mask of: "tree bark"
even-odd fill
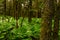
[[[14,13],[13,17],[16,19],[16,28],[18,28],[18,1],[17,0],[13,0],[13,1]]]
[[[59,18],[60,14],[59,16],[60,10],[60,2],[59,4],[57,0],[55,0],[56,5],[55,3],[56,6],[55,7],[56,11],[55,9],[54,20],[54,24],[53,35],[53,40],[58,40],[59,36],[58,37],[59,27]]]
[[[41,30],[40,36],[40,40],[52,40],[52,21],[53,13],[54,7],[53,9],[54,6],[53,5],[54,1],[52,0],[43,0],[44,6],[43,12],[44,11],[45,12],[41,13],[42,22],[41,25],[41,29],[40,32]]]
[[[32,0],[28,0],[30,1],[29,4],[29,9],[28,20],[29,24],[31,22],[32,10]]]

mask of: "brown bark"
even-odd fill
[[[54,24],[53,35],[53,40],[58,40],[58,36],[59,26],[59,20],[57,16],[55,16],[54,19]]]
[[[15,6],[14,4],[15,9],[14,7],[14,13],[15,15],[14,16],[16,20],[16,28],[18,28],[18,20],[20,16],[21,10],[21,0],[16,1],[18,0],[14,1]]]
[[[18,28],[18,2],[15,0],[13,0],[13,1],[14,13],[13,17],[16,19],[16,28]]]
[[[3,23],[5,19],[6,9],[6,0],[3,1],[4,7],[3,12],[2,16],[3,15],[2,21]]]
[[[56,5],[55,3],[56,6],[55,7],[56,11],[55,9],[54,20],[54,24],[53,35],[53,40],[58,40],[59,36],[58,37],[59,27],[59,19],[60,7],[59,2],[58,4],[57,0],[55,0]]]
[[[31,22],[32,10],[32,0],[28,0],[30,1],[29,4],[29,11],[28,18],[28,22]]]
[[[54,8],[53,10],[53,6],[54,7],[53,5],[54,1],[52,0],[43,0],[44,6],[43,12],[44,11],[45,12],[41,13],[42,17],[41,15],[42,21],[41,28],[40,32],[41,30],[40,39],[41,40],[52,40],[52,34],[51,36],[52,32],[51,34],[52,30],[52,17]]]
[[[7,14],[6,13],[6,0],[4,0],[4,11],[3,15]]]

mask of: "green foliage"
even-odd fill
[[[32,36],[33,37],[38,39],[40,35],[40,30],[41,22],[41,18],[32,18],[32,19],[31,23],[28,22],[28,18],[24,18],[22,25],[22,26],[21,28],[21,23],[23,18],[21,16],[18,21],[19,25],[19,27],[20,28],[16,29],[16,23],[15,25],[16,21],[16,20],[11,17],[9,17],[10,21],[9,19],[9,22],[5,20],[7,19],[7,18],[3,19],[6,21],[3,22],[1,22],[1,16],[0,18],[0,40],[6,40],[4,39],[13,40],[32,40]],[[54,25],[54,20],[52,20],[52,28]],[[11,28],[13,27],[15,28],[9,31],[10,27]],[[59,34],[60,36],[60,32],[59,30]]]
[[[13,18],[10,18],[10,21],[9,22],[5,20],[3,23],[2,22],[0,23],[0,38],[1,40],[4,40],[6,37],[8,40],[32,40],[32,37],[34,37],[34,38],[39,38],[39,36],[40,34],[39,33],[40,33],[40,23],[41,21],[40,21],[41,19],[38,18],[32,18],[32,22],[30,23],[29,23],[27,18],[24,18],[23,23],[22,23],[22,27],[21,27],[21,22],[23,18],[21,18],[18,20],[18,23],[19,23],[19,28],[18,29],[15,28],[16,25],[15,25],[15,20]],[[9,31],[10,28],[14,27],[14,29]],[[2,31],[4,31],[3,33]],[[31,36],[33,36],[31,37]]]

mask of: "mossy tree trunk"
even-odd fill
[[[59,36],[58,37],[59,27],[59,19],[60,13],[59,15],[60,11],[60,1],[58,0],[59,1],[55,0],[56,5],[55,3],[56,6],[55,7],[56,11],[55,9],[54,20],[54,24],[53,35],[53,40],[58,40]]]
[[[52,26],[52,18],[54,7],[53,9],[54,6],[53,5],[54,1],[52,0],[43,0],[44,6],[44,7],[43,11],[45,12],[41,13],[42,23],[41,24],[41,28],[40,33],[41,31],[40,36],[40,40],[52,40],[52,34],[51,36]]]

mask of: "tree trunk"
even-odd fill
[[[30,1],[29,4],[29,11],[28,18],[28,22],[31,22],[32,10],[32,0],[28,0]]]
[[[55,0],[56,5],[55,3],[56,6],[55,7],[56,10],[54,11],[56,11],[54,15],[54,24],[53,35],[53,40],[58,40],[59,36],[58,38],[59,26],[59,18],[60,14],[59,16],[60,10],[60,4],[59,6],[60,3],[56,3],[59,1]]]
[[[52,18],[54,7],[53,5],[54,1],[52,0],[43,0],[44,6],[44,7],[43,11],[45,12],[41,13],[42,22],[41,27],[41,31],[40,29],[41,33],[40,36],[40,40],[52,40],[52,33],[51,35],[52,27]]]
[[[14,6],[13,4],[14,10],[14,15],[13,16],[16,20],[16,28],[18,28],[18,1],[17,0],[13,0]]]
[[[3,14],[1,15],[4,15],[2,19],[2,21],[3,23],[5,19],[6,9],[6,0],[3,1],[4,7]]]
[[[59,20],[57,15],[55,13],[54,20],[54,24],[53,35],[53,40],[58,40],[58,36],[59,26]]]

